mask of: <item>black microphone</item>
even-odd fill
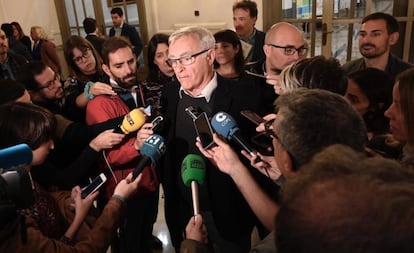
[[[251,155],[254,156],[256,155],[253,148],[240,136],[240,130],[235,121],[230,115],[224,112],[218,112],[212,117],[211,124],[214,130],[219,134],[225,138],[229,140],[233,140],[237,142],[241,147]]]
[[[151,164],[155,164],[164,153],[166,148],[163,137],[159,135],[155,134],[154,134],[146,139],[140,151],[142,157],[137,166],[133,172],[133,176],[132,180],[136,180],[134,179],[142,172],[145,167],[151,165]]]

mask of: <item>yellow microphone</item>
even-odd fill
[[[145,115],[141,110],[137,109],[134,109],[125,115],[123,120],[121,124],[114,130],[115,133],[119,133],[128,134],[136,131],[144,124],[146,120]]]

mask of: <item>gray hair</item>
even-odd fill
[[[364,121],[355,109],[341,96],[328,91],[316,89],[309,89],[300,88],[283,94],[276,101],[276,109],[281,116],[277,118],[278,122],[276,128],[278,135],[279,141],[284,149],[289,152],[294,163],[294,170],[298,170],[300,166],[307,163],[313,156],[324,148],[334,144],[342,144],[350,147],[357,151],[363,151],[367,140],[367,134]]]
[[[205,28],[196,26],[191,26],[187,27],[184,27],[172,33],[169,38],[169,43],[170,45],[178,39],[184,36],[192,35],[196,35],[199,38],[200,42],[200,49],[214,49],[215,47],[215,40],[213,35],[210,31]]]

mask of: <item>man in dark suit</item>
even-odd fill
[[[240,110],[249,110],[259,112],[260,98],[249,83],[239,83],[233,80],[226,79],[215,73],[213,69],[215,40],[212,34],[204,28],[198,27],[185,27],[173,33],[169,39],[169,49],[168,62],[173,68],[178,81],[165,86],[161,100],[166,118],[166,129],[167,149],[160,172],[165,195],[165,210],[166,220],[173,244],[177,250],[182,239],[182,234],[189,218],[193,215],[190,189],[184,185],[181,179],[181,164],[185,156],[190,153],[201,154],[195,145],[197,135],[193,123],[192,117],[186,113],[185,109],[191,106],[198,112],[206,112],[210,117],[220,111],[224,111],[233,116],[236,120],[242,132],[247,136],[246,130],[254,131],[254,126],[241,118]],[[240,192],[230,178],[222,173],[206,160],[206,176],[205,183],[199,188],[200,202],[200,208],[209,233],[209,241],[219,248],[221,252],[248,252],[250,245],[250,238],[255,218]]]
[[[239,36],[241,40],[244,54],[246,62],[255,62],[260,60],[265,57],[262,47],[263,48],[265,37],[265,33],[256,29],[255,24],[257,20],[258,11],[257,8],[257,4],[253,1],[244,0],[236,2],[233,6],[233,22],[236,32]]]
[[[89,18],[85,18],[83,22],[83,26],[87,34],[85,38],[91,43],[100,55],[102,58],[102,45],[104,42],[106,40],[100,37],[99,36],[99,31],[96,24],[96,20],[92,18],[88,17]]]
[[[117,36],[123,36],[125,37],[130,41],[134,48],[134,52],[137,57],[139,57],[143,47],[141,39],[135,27],[131,26],[124,22],[122,9],[118,7],[116,7],[111,10],[111,18],[114,25],[115,26],[110,29],[109,35],[110,37]]]
[[[0,28],[0,80],[15,80],[18,76],[19,68],[28,61],[22,56],[13,52],[9,47],[9,40],[4,31]]]

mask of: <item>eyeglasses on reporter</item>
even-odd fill
[[[58,83],[61,84],[61,77],[59,73],[55,72],[54,78],[53,79],[38,87],[37,90],[47,89],[52,90],[54,86],[52,85],[56,82],[60,82]]]
[[[184,66],[187,66],[192,64],[195,62],[195,58],[200,55],[209,51],[211,49],[206,49],[188,56],[183,56],[179,58],[173,59],[167,59],[167,61],[166,61],[169,66],[173,68],[176,68],[178,64],[179,63]]]
[[[83,55],[73,58],[73,60],[76,64],[80,64],[83,60],[85,60],[91,56],[92,54],[92,50],[90,48],[86,48],[86,50],[81,54]]]
[[[279,48],[284,50],[284,54],[287,55],[294,55],[297,51],[299,56],[305,56],[307,54],[308,50],[308,48],[304,46],[302,46],[298,48],[296,48],[292,46],[281,46],[273,44],[266,44],[275,48]]]

